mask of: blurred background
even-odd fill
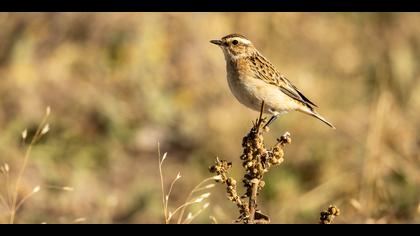
[[[240,159],[242,138],[259,114],[240,105],[231,94],[227,85],[224,57],[220,49],[208,42],[231,33],[239,33],[248,37],[260,51],[308,97],[320,106],[318,111],[338,128],[334,131],[319,121],[301,113],[289,113],[276,121],[264,139],[269,146],[287,130],[292,134],[292,143],[285,148],[285,162],[265,175],[266,186],[259,199],[261,210],[270,216],[272,223],[317,223],[320,211],[335,203],[342,211],[335,223],[420,223],[420,27],[420,14],[411,13],[62,13],[1,13],[0,19],[0,164],[8,163],[12,182],[16,177],[22,162],[25,148],[21,141],[21,132],[26,128],[32,134],[44,115],[47,106],[51,106],[50,131],[34,148],[22,181],[20,193],[23,197],[39,184],[42,189],[26,201],[16,216],[16,223],[163,223],[162,196],[158,165],[158,141],[162,153],[168,153],[162,168],[166,191],[179,171],[182,176],[174,186],[169,202],[169,211],[183,203],[192,188],[202,180],[211,176],[208,169],[217,157],[233,162],[232,175],[239,180],[243,177]],[[227,200],[224,186],[218,184],[207,191],[212,193],[205,201],[210,204],[192,223],[231,223],[239,215],[235,205]],[[9,213],[5,204],[0,204],[0,223],[8,222]],[[3,175],[0,179],[0,194],[6,195],[6,181]],[[187,209],[186,214],[201,209],[201,202]],[[62,186],[70,187],[72,191],[63,191]]]

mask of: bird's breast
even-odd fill
[[[232,93],[239,102],[251,109],[258,111],[260,110],[262,101],[265,101],[265,112],[275,114],[282,113],[296,109],[297,103],[292,99],[281,91],[277,86],[270,84],[254,76],[256,75],[251,71],[247,71],[247,68],[241,68],[239,64],[227,64],[227,79],[229,87]]]
[[[228,63],[227,70],[227,79],[229,87],[232,93],[239,102],[248,107],[255,110],[260,110],[261,101],[258,95],[260,89],[261,89],[262,85],[258,84],[256,80],[248,73],[244,70],[238,69],[237,65],[229,65]]]

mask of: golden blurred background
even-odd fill
[[[233,162],[233,175],[240,180],[242,171],[240,159],[242,138],[259,114],[240,105],[229,91],[226,80],[225,62],[221,50],[208,42],[230,33],[240,33],[251,39],[256,47],[309,98],[319,105],[318,111],[338,128],[333,130],[309,116],[296,112],[280,117],[271,127],[271,132],[266,135],[266,142],[270,145],[287,130],[291,133],[293,142],[285,149],[285,162],[265,176],[266,186],[259,199],[261,209],[270,216],[272,223],[317,223],[320,211],[335,203],[341,210],[341,215],[335,219],[335,223],[420,223],[420,50],[420,14],[414,13],[0,13],[0,164],[8,163],[12,180],[16,177],[23,158],[24,148],[21,141],[21,132],[26,129],[33,133],[44,114],[47,106],[51,106],[50,131],[34,148],[22,180],[20,195],[24,196],[39,184],[41,190],[26,201],[17,213],[16,223],[163,223],[163,212],[157,146],[159,141],[161,153],[169,153],[163,165],[165,190],[179,171],[182,176],[174,186],[169,203],[170,210],[183,203],[189,191],[202,180],[211,176],[208,169],[217,157]],[[206,201],[211,204],[191,223],[232,223],[239,214],[235,206],[227,200],[224,186],[216,185]],[[8,223],[9,212],[5,204],[0,204],[0,223]],[[6,195],[6,179],[1,177],[0,193]],[[74,191],[61,191],[66,185]],[[197,205],[187,210],[192,212],[201,206]]]

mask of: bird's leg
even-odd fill
[[[269,120],[265,125],[264,128],[268,127],[268,126],[278,118],[278,115],[272,115],[272,116]]]

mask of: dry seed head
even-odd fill
[[[168,152],[165,152],[162,158],[161,163],[164,163],[162,162],[166,159],[167,153]]]
[[[44,135],[49,132],[50,129],[49,124],[46,124],[42,130],[41,133],[41,135]]]
[[[217,173],[220,172],[220,167],[215,165],[213,165],[209,167],[209,171],[212,173],[216,173],[215,172]],[[216,180],[217,182],[217,179]]]
[[[281,137],[285,142],[286,143],[291,143],[291,137],[289,136],[291,136],[289,132],[287,132]]]
[[[204,200],[205,199],[200,197],[198,198],[194,201],[194,203],[198,203]]]
[[[336,206],[332,205],[330,205],[328,210],[330,214],[336,216],[340,215],[340,211]]]
[[[328,209],[326,211],[322,211],[320,214],[320,224],[331,224],[333,221],[334,217],[340,215],[340,211],[336,206],[332,205],[330,205]]]
[[[200,198],[204,198],[203,199],[207,198],[212,194],[210,193],[205,193],[201,195]]]
[[[24,141],[27,137],[27,134],[28,132],[26,128],[22,133],[22,138]]]
[[[227,184],[230,186],[235,186],[237,184],[236,180],[231,177],[230,176],[227,180]]]
[[[40,191],[40,189],[41,189],[39,185],[35,187],[34,188],[32,191],[32,193],[36,193]]]
[[[209,217],[213,224],[216,224],[217,222],[216,218],[213,216],[209,216]]]
[[[177,180],[181,178],[181,175],[179,171],[178,173],[175,180]]]
[[[73,187],[65,186],[61,188],[63,189],[61,190],[72,192],[70,191],[74,191],[74,188]]]
[[[209,184],[204,187],[206,189],[212,188],[216,185],[214,184]]]

